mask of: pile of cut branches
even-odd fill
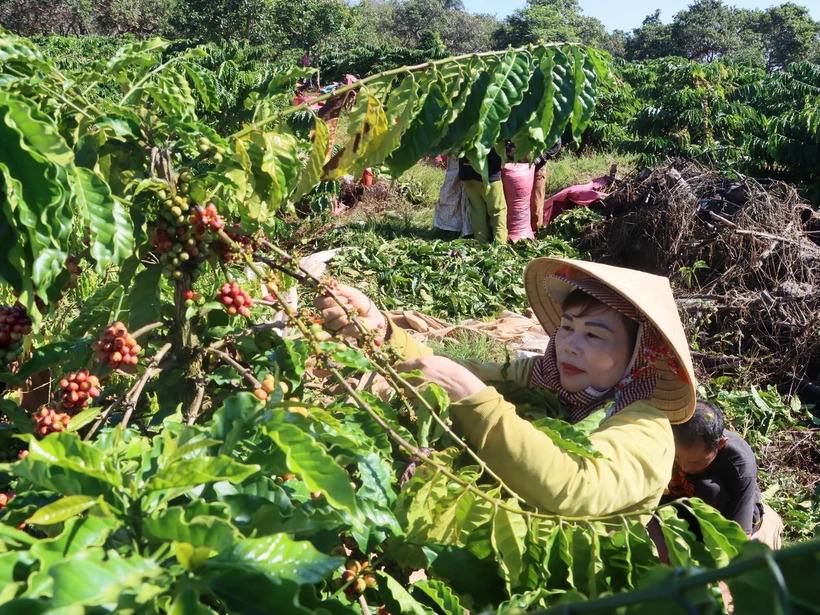
[[[734,180],[689,160],[675,159],[656,169],[642,171],[622,181],[604,203],[605,218],[591,227],[582,241],[595,260],[635,268],[671,277],[701,375],[712,376],[726,374],[752,381],[769,381],[795,390],[820,378],[820,213],[800,198],[793,186],[777,181],[760,182],[744,176]]]

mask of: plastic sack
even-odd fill
[[[530,203],[535,171],[534,166],[527,163],[506,163],[502,169],[501,177],[507,208],[507,224],[509,241],[516,241],[522,239],[535,239],[531,224],[530,209]]]

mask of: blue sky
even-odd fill
[[[620,29],[629,31],[639,26],[644,17],[658,8],[662,8],[661,17],[664,22],[669,22],[674,14],[688,6],[692,0],[629,0],[625,1],[611,0],[579,0],[585,14],[596,17],[602,21],[608,30]],[[503,17],[526,4],[525,0],[463,0],[466,10],[476,13],[491,13],[499,17]],[[763,9],[783,2],[746,0],[729,0],[727,4],[742,8],[754,8]],[[807,6],[815,20],[820,20],[820,0],[797,0],[796,3]]]

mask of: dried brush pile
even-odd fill
[[[591,226],[581,245],[597,260],[671,277],[701,376],[733,375],[748,381],[769,381],[793,390],[805,386],[812,390],[820,380],[820,212],[802,200],[791,185],[774,181],[763,183],[743,176],[734,180],[688,160],[671,160],[667,165],[620,180],[604,203],[605,219]]]

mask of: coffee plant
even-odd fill
[[[200,118],[216,108],[214,83],[195,61],[205,52],[195,48],[167,58],[163,40],[133,42],[83,72],[59,71],[29,41],[3,33],[0,37],[0,204],[0,277],[17,303],[5,312],[4,324],[17,354],[0,376],[7,388],[0,403],[4,464],[0,465],[0,612],[271,613],[463,613],[465,609],[528,609],[625,592],[697,566],[713,575],[666,586],[652,595],[690,604],[718,600],[707,588],[727,571],[759,574],[770,583],[792,583],[784,554],[757,553],[738,527],[695,498],[630,516],[568,517],[535,510],[510,489],[450,427],[447,396],[438,386],[414,387],[395,367],[398,357],[337,298],[332,282],[314,277],[276,244],[277,223],[317,184],[384,163],[397,175],[427,153],[463,153],[485,175],[487,153],[502,139],[513,139],[522,155],[547,148],[567,129],[578,138],[592,117],[597,84],[607,73],[599,53],[576,45],[548,45],[439,60],[380,73],[320,98],[323,108],[303,121],[307,105],[286,106],[290,94],[272,82],[266,96],[251,101],[252,118],[232,134],[222,134]],[[329,336],[308,308],[296,306],[287,294],[297,287],[303,295],[326,293],[346,309],[359,334],[355,343]],[[598,454],[580,430],[556,420],[540,423],[554,441],[581,457]],[[780,605],[811,603],[816,587],[797,584],[779,592]],[[672,568],[661,564],[645,524],[653,516],[668,545]],[[393,391],[382,398],[370,393],[365,381],[375,374]],[[817,566],[817,548],[801,546],[801,564]],[[679,509],[699,520],[700,540],[677,514]],[[99,93],[114,83],[117,95]]]

